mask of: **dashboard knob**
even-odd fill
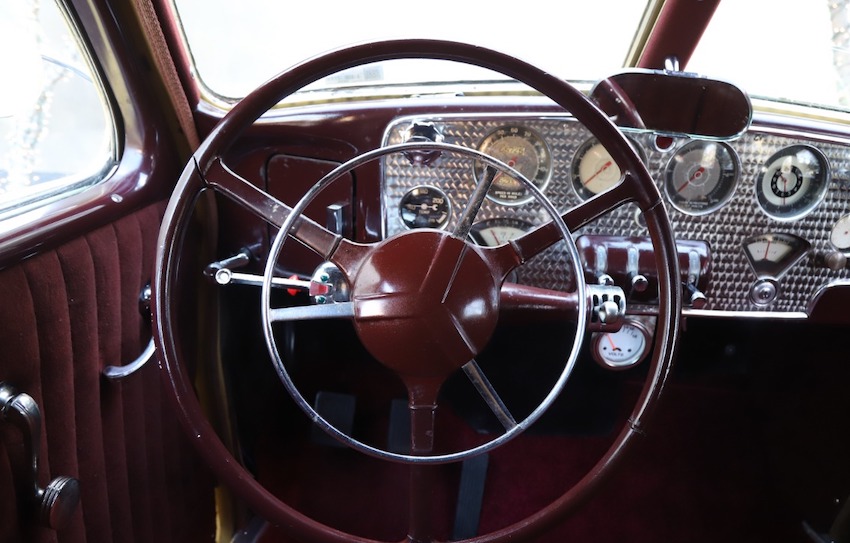
[[[837,251],[833,251],[825,255],[824,259],[824,263],[828,269],[835,271],[843,270],[846,266],[847,261],[847,257],[842,253]]]
[[[630,281],[633,291],[639,293],[644,292],[647,290],[649,282],[645,276],[641,274],[633,274]]]
[[[691,304],[691,308],[696,309],[702,309],[708,304],[708,300],[702,292],[698,288],[693,285],[687,285],[688,295],[688,300]]]
[[[774,281],[767,279],[756,281],[751,288],[750,295],[751,299],[756,305],[763,306],[771,304],[776,298],[778,294],[778,289],[777,285]]]
[[[424,143],[431,142],[442,143],[444,140],[444,136],[433,123],[421,122],[413,122],[402,135],[405,143]],[[403,155],[407,158],[411,165],[422,165],[429,166],[436,162],[442,154],[439,150],[409,150],[403,151]]]

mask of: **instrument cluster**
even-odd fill
[[[651,133],[631,132],[626,135],[645,162],[663,196],[677,239],[705,243],[711,250],[712,278],[705,291],[705,310],[717,312],[751,312],[803,316],[816,292],[834,281],[848,278],[847,258],[850,254],[850,194],[847,143],[836,138],[793,134],[756,123],[735,140],[722,141],[657,136]],[[622,172],[605,149],[582,125],[569,116],[528,116],[478,115],[402,118],[387,127],[385,144],[402,143],[413,125],[427,126],[445,141],[484,152],[513,167],[549,197],[557,209],[563,211],[618,184]],[[401,156],[389,156],[383,165],[386,235],[412,228],[448,228],[485,170],[473,160],[443,160],[428,164],[414,163]],[[545,221],[523,184],[506,173],[498,173],[470,235],[478,244],[499,245]],[[647,235],[636,206],[626,205],[600,218],[574,235],[639,237]],[[547,288],[547,268],[557,264],[550,258],[534,264],[530,273]]]

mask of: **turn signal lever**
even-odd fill
[[[51,480],[44,489],[39,487],[38,480],[38,465],[41,428],[41,415],[38,405],[31,396],[25,393],[19,393],[11,386],[6,383],[0,383],[0,422],[10,422],[22,432],[27,457],[31,459],[31,469],[28,474],[30,480],[27,489],[27,502],[36,509],[36,516],[40,525],[56,530],[65,526],[74,514],[80,499],[80,489],[78,480],[71,477],[59,476]]]

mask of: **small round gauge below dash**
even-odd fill
[[[640,321],[628,319],[617,332],[606,332],[595,334],[592,343],[592,354],[597,363],[608,369],[621,370],[630,368],[641,362],[649,352],[652,340],[652,332]]]
[[[434,187],[428,186],[420,186],[412,189],[403,196],[399,204],[400,217],[405,226],[411,229],[424,228],[442,229],[447,224],[450,216],[450,205],[446,194]]]

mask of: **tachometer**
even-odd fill
[[[684,145],[676,152],[667,165],[664,188],[669,201],[676,209],[691,215],[702,215],[712,212],[727,203],[733,195],[740,170],[740,162],[735,152],[727,145],[723,143],[695,140]]]
[[[492,132],[482,140],[479,150],[509,165],[531,181],[538,188],[543,190],[551,178],[552,168],[552,160],[549,148],[545,141],[533,130],[520,126],[504,126]],[[519,180],[503,172],[497,172],[487,197],[495,202],[507,205],[517,205],[530,201],[533,197]],[[477,180],[481,180],[485,167],[481,164],[476,164],[475,175]]]
[[[767,215],[775,219],[790,220],[799,218],[811,211],[823,198],[828,188],[829,176],[829,165],[825,156],[816,148],[806,145],[792,145],[781,150],[770,157],[762,168],[756,183],[757,201]]]

